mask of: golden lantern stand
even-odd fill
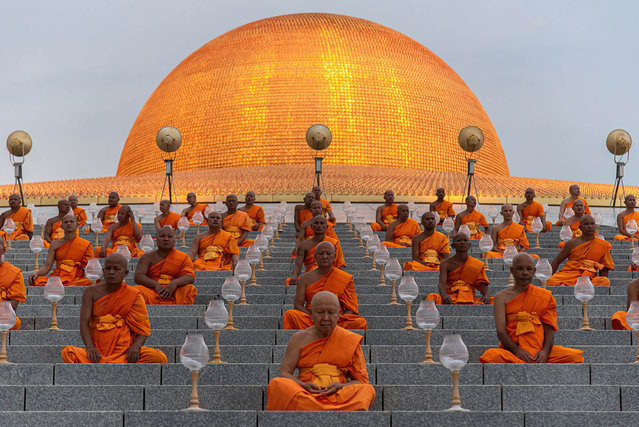
[[[614,161],[616,165],[616,173],[615,186],[611,201],[611,206],[616,208],[616,202],[619,186],[621,186],[622,193],[625,198],[625,190],[623,181],[624,173],[624,169],[629,159],[629,153],[632,143],[632,139],[628,132],[622,129],[615,129],[609,133],[606,139],[606,146],[608,150],[614,157]]]
[[[327,126],[320,124],[315,124],[308,129],[306,135],[306,142],[311,149],[315,151],[314,157],[315,167],[315,173],[313,183],[325,191],[322,170],[322,161],[326,155],[325,151],[332,141],[332,134],[330,130]]]
[[[458,137],[458,143],[465,153],[464,155],[468,165],[467,170],[467,176],[462,195],[462,203],[464,202],[464,198],[471,195],[471,188],[474,188],[475,196],[478,200],[478,194],[476,185],[475,170],[475,164],[479,157],[475,158],[472,157],[474,153],[480,150],[484,142],[484,135],[480,128],[473,126],[467,126],[461,130]]]
[[[10,154],[10,158],[14,168],[15,181],[13,191],[14,193],[18,187],[22,205],[26,206],[24,195],[23,186],[22,166],[24,162],[24,158],[30,151],[32,147],[32,140],[30,136],[26,131],[18,130],[13,132],[8,136],[6,145]]]
[[[156,136],[156,143],[158,147],[162,152],[162,158],[165,163],[166,169],[166,174],[160,198],[161,201],[168,181],[168,191],[170,203],[173,203],[172,197],[175,193],[175,190],[173,176],[173,162],[176,157],[176,152],[182,144],[182,136],[179,130],[171,126],[166,126],[159,130]]]

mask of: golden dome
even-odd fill
[[[305,140],[306,129],[317,123],[326,124],[334,136],[325,161],[325,165],[368,166],[458,172],[466,172],[466,162],[457,142],[458,132],[467,125],[475,125],[483,130],[486,140],[475,170],[480,174],[509,176],[507,163],[496,132],[478,100],[460,77],[442,60],[422,45],[399,32],[366,20],[333,14],[295,14],[264,19],[239,27],[210,41],[188,57],[169,74],[149,98],[135,121],[122,152],[117,175],[131,175],[164,171],[154,136],[162,126],[175,126],[183,134],[183,145],[177,153],[175,171],[255,166],[312,164],[312,153]]]

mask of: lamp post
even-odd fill
[[[473,187],[475,191],[475,196],[478,201],[478,196],[476,184],[476,179],[474,179],[475,169],[475,163],[479,160],[479,155],[475,158],[473,158],[474,153],[478,152],[484,144],[484,136],[482,130],[475,126],[467,126],[461,130],[458,136],[458,143],[464,152],[465,157],[467,161],[467,176],[463,192],[462,193],[462,203],[466,196],[467,197],[471,195],[471,187]]]
[[[609,151],[614,157],[614,162],[616,165],[616,173],[615,186],[611,200],[611,206],[616,208],[616,202],[619,186],[621,186],[623,196],[625,197],[625,190],[623,181],[624,173],[624,169],[629,159],[629,153],[632,143],[632,139],[628,132],[622,129],[615,129],[609,133],[606,139],[606,146]]]
[[[10,159],[14,167],[15,181],[13,191],[14,193],[18,187],[21,200],[22,206],[26,206],[24,195],[23,186],[22,166],[24,163],[24,158],[30,151],[32,147],[32,140],[30,136],[26,131],[18,130],[13,132],[8,136],[6,145],[10,155]]]
[[[176,151],[180,148],[182,141],[182,136],[179,130],[171,126],[166,126],[159,130],[156,136],[156,143],[158,147],[162,152],[162,158],[166,166],[166,174],[160,198],[162,201],[164,192],[167,182],[168,182],[169,201],[172,203],[172,198],[175,193],[175,188],[173,178],[173,162],[176,157]]]
[[[308,145],[314,152],[315,170],[314,185],[321,187],[323,192],[325,192],[322,171],[322,162],[326,155],[325,151],[331,143],[332,139],[332,134],[330,130],[327,126],[320,124],[315,124],[308,129],[306,135],[306,141]]]

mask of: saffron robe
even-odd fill
[[[636,211],[623,217],[623,220],[624,228],[628,221],[632,219],[639,225],[639,212]],[[624,235],[620,234],[614,236],[614,240],[621,241],[626,241],[630,240],[630,238]],[[638,226],[638,230],[635,234],[634,237],[635,241],[639,236],[639,228]]]
[[[543,205],[537,202],[533,201],[529,205],[522,209],[522,222],[528,232],[534,232],[531,228],[532,222],[536,217],[545,216]],[[545,225],[547,231],[552,231],[552,222],[547,220]]]
[[[181,215],[177,213],[173,212],[169,212],[167,216],[159,220],[160,226],[162,227],[166,226],[170,226],[173,230],[178,230],[178,223],[181,217]]]
[[[236,211],[234,214],[228,215],[224,217],[223,222],[223,229],[227,232],[231,234],[237,242],[243,231],[251,232],[250,218],[246,212]],[[254,243],[254,240],[250,239],[245,239],[240,246],[243,247],[247,247]]]
[[[87,215],[84,209],[79,207],[77,207],[72,209],[73,213],[76,218],[77,223],[78,227],[86,226],[87,222]]]
[[[542,349],[545,335],[543,324],[549,325],[554,331],[558,330],[557,323],[556,301],[549,290],[530,285],[526,290],[506,303],[506,327],[508,335],[520,348],[530,353],[533,357]],[[583,363],[582,350],[553,345],[548,357],[548,363]],[[526,363],[504,348],[500,342],[500,348],[487,349],[479,359],[481,363]]]
[[[195,276],[193,264],[188,255],[180,251],[173,249],[165,259],[149,267],[147,275],[150,279],[155,281],[165,287],[173,280],[182,276],[187,275],[195,278]],[[196,287],[191,284],[188,284],[177,288],[169,299],[163,298],[154,290],[143,285],[137,285],[133,287],[139,290],[146,304],[161,304],[165,305],[172,304],[178,305],[193,304],[197,293]]]
[[[626,316],[627,318],[627,311],[617,311],[612,315],[611,320],[611,325],[614,330],[632,330],[627,323]]]
[[[323,388],[334,382],[344,383],[349,381],[346,375],[362,383],[349,385],[342,388],[336,393],[330,396],[310,393],[292,379],[277,377],[270,381],[267,390],[268,401],[266,410],[306,410],[310,411],[331,410],[356,411],[369,409],[375,398],[374,388],[368,382],[368,377],[365,360],[361,346],[362,337],[337,326],[328,337],[315,340],[302,347],[299,357],[298,366],[298,380],[305,382],[312,382]]]
[[[197,212],[201,212],[204,218],[203,224],[206,224],[206,217],[204,214],[204,212],[208,206],[208,204],[202,204],[198,203],[195,207],[186,213],[186,216],[189,221],[189,224],[192,226],[197,225],[192,221],[193,215]]]
[[[455,218],[455,212],[453,208],[453,203],[448,201],[444,200],[438,204],[434,206],[434,211],[437,212],[440,218],[439,224],[442,224],[444,219],[447,217]]]
[[[77,237],[72,240],[61,245],[55,252],[56,267],[50,274],[50,276],[59,276],[64,286],[91,286],[91,281],[85,277],[84,268],[90,259],[94,257],[94,252],[90,241]],[[42,276],[35,279],[34,286],[45,286],[48,280],[48,276]]]
[[[397,220],[398,218],[397,208],[397,204],[393,203],[392,205],[384,207],[381,212],[381,216],[382,220],[387,226],[393,221]],[[371,223],[371,229],[374,231],[382,231],[380,224],[376,222]]]
[[[262,207],[258,206],[255,204],[248,209],[244,211],[249,217],[250,224],[251,228],[251,232],[253,226],[258,223],[265,223],[265,215]],[[255,231],[259,232],[263,230],[264,224],[263,224]]]
[[[574,286],[579,276],[589,276],[594,286],[611,286],[608,277],[597,276],[599,270],[605,267],[610,270],[614,270],[614,263],[610,254],[611,244],[601,239],[595,238],[579,245],[572,250],[562,268],[545,281],[547,286]]]
[[[336,219],[332,220],[328,220],[328,215],[327,211],[332,211],[332,207],[329,201],[325,199],[318,199],[321,203],[323,208],[322,215],[326,218],[328,222],[333,222],[334,224],[336,223]]]
[[[322,241],[327,241],[333,244],[335,251],[335,260],[333,266],[336,268],[347,267],[343,256],[343,252],[339,240],[330,237],[325,235],[324,239]],[[315,261],[315,252],[317,245],[311,249],[306,252],[305,257],[303,261],[306,273],[318,267]],[[288,286],[290,281],[290,277],[285,280],[285,286]]]
[[[522,248],[527,250],[529,247],[529,242],[526,235],[524,226],[513,222],[509,225],[505,227],[497,233],[497,249],[500,251],[489,251],[487,254],[487,258],[503,258],[503,252],[505,249],[506,245],[515,245],[520,252]],[[537,259],[540,256],[533,254],[528,254]]]
[[[5,224],[7,219],[12,219],[15,225],[15,230],[11,233],[10,240],[30,240],[27,232],[33,233],[33,223],[32,214],[29,208],[23,207],[19,207],[17,211],[14,213],[7,215],[5,219]]]
[[[5,261],[0,264],[0,301],[16,300],[20,303],[25,303],[26,299],[26,294],[23,275],[21,269],[12,265],[9,262]],[[16,324],[9,330],[19,330],[21,325],[20,319],[16,315]]]
[[[446,235],[437,231],[434,231],[433,235],[421,241],[419,245],[420,261],[406,261],[403,265],[403,270],[408,271],[435,271],[439,270],[440,261],[439,254],[450,254],[449,240]]]
[[[591,211],[590,210],[587,202],[584,198],[578,197],[577,199],[569,202],[565,204],[565,209],[572,208],[573,205],[576,200],[582,200],[584,203],[584,214],[587,215],[591,215]],[[558,220],[556,224],[556,225],[560,225]]]
[[[470,239],[480,239],[484,232],[480,231],[479,226],[488,227],[488,224],[483,214],[476,210],[473,210],[472,212],[462,217],[460,222],[460,226],[466,224],[471,232]]]
[[[446,292],[454,303],[452,304],[484,304],[480,301],[480,297],[475,297],[475,289],[480,290],[483,284],[489,284],[485,271],[485,264],[480,260],[469,256],[467,260],[461,265],[449,273],[447,277]],[[442,296],[438,293],[431,293],[425,299],[434,301],[437,304],[442,304]]]
[[[101,231],[103,233],[107,232],[108,226],[116,222],[117,220],[117,214],[122,205],[119,204],[115,206],[115,207],[106,209],[104,214],[103,227]]]
[[[335,294],[340,301],[340,316],[338,321],[338,325],[346,329],[366,329],[367,325],[366,320],[362,317],[358,315],[358,304],[357,297],[354,286],[353,275],[334,267],[319,280],[306,286],[305,294],[306,300],[306,310],[310,311],[311,301],[314,295],[321,291],[329,291]],[[312,318],[307,313],[294,309],[284,312],[283,325],[283,329],[304,329],[313,326]],[[356,314],[343,314],[344,310],[351,311]]]
[[[129,220],[125,225],[113,230],[111,241],[111,248],[106,247],[106,254],[107,256],[117,251],[117,247],[121,245],[126,245],[130,252],[132,258],[140,258],[145,252],[137,247],[138,240],[136,239],[132,222]],[[96,246],[95,251],[95,257],[98,258],[102,246]]]
[[[388,247],[406,247],[412,245],[412,238],[421,232],[421,229],[418,223],[413,218],[408,218],[405,222],[398,224],[393,230],[393,242],[385,241],[380,243]]]
[[[195,270],[202,271],[232,270],[232,255],[239,255],[239,249],[235,240],[230,233],[220,229],[217,233],[206,236],[201,239],[199,243],[199,252],[198,257],[193,262]]]

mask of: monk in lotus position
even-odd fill
[[[503,218],[503,222],[494,226],[491,232],[491,236],[494,243],[493,251],[487,252],[487,258],[503,258],[503,253],[507,245],[515,245],[519,252],[525,252],[529,247],[529,243],[526,235],[524,226],[511,221],[514,215],[514,210],[512,205],[507,203],[503,205],[500,212]],[[535,258],[540,258],[536,255],[531,255]]]
[[[161,213],[154,218],[154,224],[157,231],[159,232],[163,227],[168,226],[174,230],[178,230],[178,223],[182,215],[170,211],[171,205],[170,201],[165,199],[159,202],[159,208]]]
[[[627,323],[626,319],[627,311],[618,311],[613,314],[611,320],[611,324],[613,329],[618,330],[632,330]],[[635,301],[639,300],[639,279],[634,279],[628,284],[627,293],[627,310],[629,310],[631,303]]]
[[[558,220],[556,224],[560,226],[564,224],[565,221],[564,216],[566,209],[573,207],[573,205],[577,200],[581,200],[584,204],[584,210],[585,214],[590,215],[591,213],[587,202],[584,198],[580,197],[580,187],[576,184],[574,184],[569,187],[570,196],[561,202],[559,211]]]
[[[311,203],[310,212],[313,216],[309,219],[301,223],[301,230],[304,230],[303,234],[301,231],[297,234],[296,241],[296,248],[298,248],[302,241],[312,237],[314,234],[311,225],[314,217],[322,215],[322,210],[323,208],[320,201],[314,200]],[[335,239],[340,240],[334,230],[334,226],[331,222],[327,222],[327,226],[326,235]],[[297,253],[296,249],[294,252]]]
[[[227,212],[223,214],[223,229],[231,234],[236,239],[238,247],[247,247],[254,243],[254,240],[245,238],[251,230],[250,219],[247,213],[237,210],[238,203],[237,196],[233,194],[231,194],[226,197]]]
[[[445,218],[448,217],[455,218],[455,212],[453,208],[453,203],[448,201],[444,200],[446,194],[445,189],[440,187],[436,191],[437,199],[429,204],[429,212],[437,212],[440,218],[440,224],[442,224]]]
[[[64,233],[62,237],[52,242],[49,248],[46,261],[42,267],[29,277],[29,284],[35,286],[45,286],[48,280],[47,275],[51,270],[55,259],[56,266],[52,273],[51,276],[59,276],[61,281],[64,286],[91,286],[91,281],[85,275],[84,270],[89,260],[94,257],[93,247],[89,241],[79,237],[77,233],[77,221],[74,215],[71,212],[62,218],[62,228]]]
[[[574,215],[563,222],[563,226],[569,226],[572,232],[573,238],[578,237],[582,235],[582,231],[580,229],[581,220],[585,214],[585,203],[579,199],[574,202],[573,207]],[[563,240],[558,244],[558,248],[563,248],[565,244]]]
[[[412,238],[421,232],[421,229],[417,221],[409,217],[409,209],[407,205],[402,204],[397,207],[398,219],[390,223],[388,227],[387,226],[385,241],[380,243],[388,247],[412,247]]]
[[[171,227],[166,226],[159,230],[156,236],[158,249],[144,254],[137,265],[134,278],[136,284],[135,288],[139,290],[146,304],[193,304],[198,291],[192,284],[195,279],[193,263],[187,254],[175,249],[175,233]]]
[[[9,203],[10,209],[3,212],[0,216],[0,229],[4,226],[7,219],[12,219],[15,225],[15,230],[8,236],[9,240],[30,240],[33,233],[33,222],[31,210],[25,207],[21,207],[21,199],[19,194],[13,194],[9,196]]]
[[[336,223],[336,219],[333,213],[331,205],[329,201],[321,198],[322,191],[320,186],[315,186],[312,188],[312,192],[314,195],[314,199],[319,201],[322,203],[323,209],[322,215],[326,218],[328,222],[335,224]]]
[[[26,294],[23,275],[21,269],[12,265],[8,261],[4,261],[4,256],[6,249],[4,239],[0,238],[0,301],[9,301],[14,311],[16,311],[19,303],[24,303],[26,300]],[[16,316],[16,324],[9,330],[20,330],[21,320]]]
[[[406,261],[403,266],[403,270],[408,271],[438,271],[441,261],[450,256],[449,240],[445,234],[435,231],[436,223],[435,212],[427,212],[423,214],[421,219],[424,231],[413,237],[412,242],[412,261]]]
[[[317,267],[301,276],[297,283],[293,310],[287,310],[284,315],[283,322],[283,329],[305,329],[313,325],[313,321],[310,315],[311,301],[318,292],[327,291],[334,293],[338,298],[340,303],[338,325],[346,329],[366,329],[366,320],[358,314],[358,302],[354,287],[353,276],[333,266],[335,259],[335,249],[330,242],[326,241],[317,244],[314,256]]]
[[[361,346],[363,337],[338,326],[340,315],[340,302],[332,292],[323,291],[316,294],[311,301],[310,316],[314,325],[293,335],[288,344],[280,369],[279,376],[270,381],[267,391],[268,399],[267,410],[315,411],[326,410],[342,410],[347,411],[368,410],[375,398],[374,388],[368,384],[368,377],[365,360]],[[298,378],[293,374],[297,368]]]
[[[314,193],[310,192],[305,194],[303,201],[305,202],[301,205],[296,205],[294,209],[294,224],[296,232],[302,231],[301,224],[314,218],[314,216],[311,212],[310,208],[312,203],[315,199],[314,197]]]
[[[631,235],[626,231],[626,225],[628,221],[633,220],[639,225],[639,212],[635,212],[636,203],[636,199],[634,195],[628,194],[625,198],[624,202],[626,206],[625,210],[618,214],[617,219],[617,224],[620,234],[614,236],[614,240],[623,241],[627,241],[631,239]],[[639,226],[638,230],[633,237],[635,240],[639,238]]]
[[[120,198],[118,192],[111,192],[108,197],[108,206],[103,208],[99,211],[97,216],[101,221],[103,225],[101,232],[107,232],[109,226],[116,222],[118,213],[121,207],[122,207],[119,203]]]
[[[128,272],[126,259],[119,254],[110,254],[106,259],[103,270],[104,283],[88,287],[83,293],[80,317],[80,332],[85,348],[69,346],[63,348],[61,354],[65,363],[167,363],[167,358],[161,351],[143,346],[151,331],[145,302],[139,290],[125,284],[124,280]]]
[[[595,236],[596,225],[592,216],[584,215],[581,219],[580,228],[582,235],[568,241],[551,263],[553,274],[546,282],[546,286],[574,286],[579,276],[589,276],[594,286],[611,286],[608,277],[608,271],[614,269],[614,263],[610,255],[611,244]],[[560,265],[567,257],[568,259],[561,270],[557,271]]]
[[[265,224],[265,217],[263,208],[255,204],[256,197],[254,191],[248,191],[245,196],[245,205],[237,210],[239,210],[248,214],[250,222],[251,227],[251,231],[262,231]]]
[[[189,256],[193,263],[195,270],[202,271],[233,270],[239,259],[239,249],[235,240],[231,234],[221,229],[222,223],[222,218],[220,213],[216,212],[211,212],[207,217],[208,230],[198,234],[194,238],[189,252]]]
[[[529,232],[533,231],[531,227],[534,219],[539,217],[543,227],[541,232],[552,231],[552,223],[546,220],[546,215],[543,208],[543,205],[535,201],[534,202],[535,194],[535,190],[532,188],[526,188],[524,196],[526,200],[517,206],[517,212],[520,218],[520,222]]]
[[[427,296],[426,300],[432,300],[437,304],[487,304],[491,303],[488,279],[485,272],[485,266],[482,261],[467,255],[472,243],[464,233],[453,234],[452,246],[456,252],[454,256],[444,259],[441,263],[439,269],[440,273],[438,286],[440,294],[432,293]],[[475,288],[482,292],[480,297],[475,297]]]
[[[371,224],[371,229],[374,231],[387,231],[388,225],[392,222],[398,219],[398,211],[397,213],[398,206],[394,202],[394,192],[391,190],[386,190],[383,197],[384,197],[385,202],[382,206],[377,207],[375,217],[376,218],[375,222]]]
[[[64,235],[64,231],[61,226],[62,220],[65,216],[71,212],[70,202],[66,199],[62,199],[58,201],[58,215],[54,217],[48,219],[45,224],[44,235],[44,241],[49,244],[53,241],[62,238]],[[44,247],[49,247],[46,243]]]
[[[87,215],[84,209],[78,206],[78,199],[75,194],[71,194],[68,199],[70,206],[77,221],[78,227],[83,227],[87,225]]]
[[[124,205],[118,210],[117,217],[117,222],[109,226],[103,242],[103,246],[99,246],[95,248],[95,257],[103,258],[112,253],[117,251],[118,246],[123,245],[127,246],[130,252],[132,258],[138,258],[144,254],[143,250],[137,248],[137,243],[141,240],[143,233],[140,225],[135,220],[134,214],[132,210],[128,205]],[[112,243],[109,249],[109,243]]]
[[[483,214],[475,210],[475,207],[477,203],[474,196],[468,196],[465,200],[466,206],[466,210],[459,213],[455,220],[454,234],[458,232],[461,225],[467,225],[471,234],[470,239],[480,239],[483,234],[480,230],[479,226],[483,227],[487,234],[489,231],[488,224]]]
[[[208,206],[207,204],[201,204],[197,203],[197,198],[195,193],[191,192],[187,194],[187,203],[190,205],[182,211],[181,215],[186,217],[188,219],[191,226],[196,225],[192,220],[194,213],[198,212],[202,213],[203,217],[207,216],[204,213]]]

